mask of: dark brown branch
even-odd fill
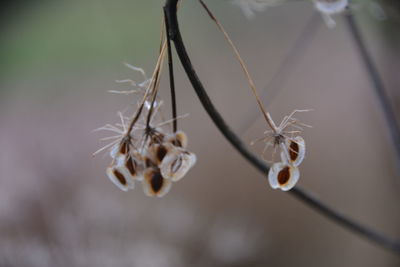
[[[175,45],[176,51],[180,60],[191,83],[203,106],[217,127],[229,142],[233,145],[236,150],[254,166],[266,177],[269,167],[255,155],[248,151],[246,147],[242,142],[229,127],[212,103],[207,93],[195,71],[192,65],[183,42],[180,32],[177,17],[177,4],[178,0],[167,0],[165,7],[167,17],[170,28],[167,33]],[[341,225],[345,228],[359,234],[368,240],[372,241],[381,246],[400,254],[400,242],[396,240],[387,237],[367,227],[357,223],[324,204],[318,199],[298,186],[288,192],[301,201],[307,204],[321,214],[332,220],[333,222]]]

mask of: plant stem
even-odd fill
[[[263,105],[261,101],[254,82],[239,52],[220,22],[218,20],[207,6],[202,0],[199,0],[200,3],[206,11],[211,19],[214,21],[219,29],[223,34],[225,38],[231,47],[243,70],[249,83],[251,89],[256,99],[258,105],[267,123],[270,127],[274,133],[277,133],[277,129],[274,123],[266,110]]]
[[[166,30],[167,44],[168,57],[169,75],[170,86],[171,98],[172,111],[173,127],[174,134],[177,130],[177,111],[176,100],[175,85],[174,78],[173,61],[171,49],[171,46],[170,37],[168,33],[169,25],[166,14],[166,11],[164,7],[164,13]]]

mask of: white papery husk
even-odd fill
[[[300,176],[300,173],[298,167],[287,164],[286,163],[278,162],[279,163],[274,163],[271,167],[268,173],[268,179],[270,186],[274,189],[280,189],[283,191],[287,191],[293,188],[298,181]],[[285,178],[285,182],[284,183],[280,182],[279,176],[282,171],[287,168],[288,173],[289,177]]]
[[[113,145],[111,149],[110,150],[110,157],[114,159],[116,158],[119,153],[119,149],[120,145],[118,142],[117,144]]]
[[[124,169],[120,165],[116,164],[107,168],[106,173],[109,179],[120,189],[125,192],[129,190],[134,188],[134,183],[133,179],[131,179],[130,175],[127,175]],[[124,182],[120,181],[123,180]]]
[[[196,155],[186,150],[178,148],[176,148],[169,151],[162,161],[160,165],[161,174],[167,179],[170,179],[175,182],[183,178],[189,170],[193,167],[196,162]]]
[[[182,131],[177,131],[177,132],[167,136],[165,140],[170,143],[174,145],[182,148],[186,148],[188,144],[188,139],[186,133]],[[181,145],[177,145],[174,141],[175,141],[178,140],[180,144]]]

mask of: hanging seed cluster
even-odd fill
[[[270,184],[272,188],[287,191],[294,187],[298,181],[300,177],[300,173],[298,167],[304,159],[305,153],[305,144],[304,139],[300,136],[292,138],[285,138],[283,142],[279,144],[281,150],[280,157],[281,161],[273,164],[270,169],[268,175],[268,179]]]
[[[187,150],[187,137],[185,133],[181,131],[167,135],[155,129],[151,129],[146,135],[143,148],[139,150],[135,148],[130,138],[123,139],[120,144],[114,146],[110,153],[113,160],[111,166],[107,168],[107,174],[110,180],[119,188],[124,191],[127,191],[134,188],[136,182],[142,183],[145,194],[149,196],[156,196],[161,197],[168,193],[172,185],[172,182],[176,182],[182,179],[193,165],[196,163],[196,155]]]
[[[176,116],[176,107],[172,107],[173,117],[168,121],[163,121],[164,115],[161,110],[163,101],[159,99],[158,92],[167,43],[162,33],[159,56],[152,76],[149,80],[141,68],[126,64],[129,68],[142,74],[145,80],[140,83],[130,80],[120,80],[116,82],[130,84],[135,89],[127,91],[110,91],[119,94],[127,94],[136,93],[143,94],[142,98],[132,116],[125,117],[119,112],[121,123],[113,125],[108,124],[96,130],[110,131],[117,134],[100,140],[113,140],[112,142],[95,152],[95,154],[105,149],[110,149],[111,164],[106,171],[108,177],[120,190],[127,191],[134,188],[136,183],[141,183],[146,195],[161,197],[168,193],[173,183],[181,180],[196,162],[196,155],[187,149],[188,140],[185,132],[177,130],[177,120],[185,116]],[[174,126],[166,130],[170,123]]]

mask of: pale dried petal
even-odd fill
[[[280,163],[274,163],[270,169],[268,175],[268,179],[271,187],[275,189],[279,188],[283,191],[287,191],[293,188],[299,179],[300,175],[299,169],[295,166],[292,166],[284,163],[278,162]]]

